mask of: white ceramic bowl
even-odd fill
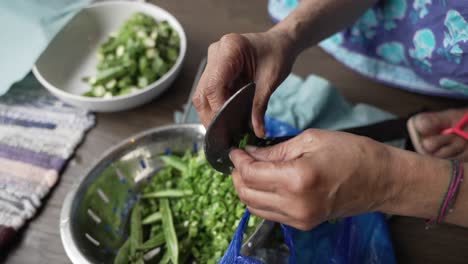
[[[53,40],[38,60],[33,69],[33,73],[42,85],[54,95],[66,103],[93,111],[102,112],[107,112],[125,110],[148,102],[159,95],[171,85],[180,71],[186,54],[187,42],[185,32],[177,19],[166,11],[154,5],[135,1],[107,1],[90,5],[79,12]],[[181,42],[179,56],[172,68],[161,78],[145,87],[131,94],[109,98],[95,98],[87,97],[80,95],[90,89],[89,85],[81,79],[87,76],[95,76],[96,72],[97,59],[96,55],[99,47],[108,37],[111,32],[116,32],[128,18],[137,12],[142,12],[151,16],[158,20],[167,20],[172,27],[178,32]]]

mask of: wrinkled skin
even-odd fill
[[[254,214],[267,219],[290,225],[299,229],[307,230],[326,220],[377,210],[390,197],[392,188],[392,183],[381,176],[384,170],[385,163],[378,161],[387,159],[386,152],[378,147],[378,143],[366,138],[340,132],[333,132],[309,129],[289,141],[267,148],[256,148],[248,147],[245,151],[237,149],[231,152],[231,158],[235,166],[233,178],[236,189],[240,198]],[[363,157],[370,157],[371,160],[364,160]],[[363,170],[368,173],[362,175]]]
[[[295,58],[286,35],[276,31],[269,31],[264,33],[238,34],[229,34],[224,36],[217,42],[210,45],[208,51],[207,65],[193,98],[193,103],[199,114],[202,123],[207,126],[213,117],[231,95],[250,81],[256,82],[256,91],[253,106],[252,121],[255,134],[260,137],[264,136],[263,118],[269,97],[290,71]]]

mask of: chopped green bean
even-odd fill
[[[87,92],[86,92],[82,95],[89,97],[94,97],[94,95],[93,91],[89,91]]]
[[[95,98],[96,97],[102,97],[104,96],[106,92],[104,87],[102,85],[98,85],[98,86],[93,87],[92,92]]]
[[[249,134],[245,134],[241,140],[239,144],[239,148],[242,149],[243,149],[247,146],[249,138]]]
[[[126,67],[122,65],[123,66],[116,66],[102,71],[97,75],[95,84],[102,84],[114,78],[120,77],[120,76],[124,75],[126,71]]]
[[[121,27],[117,32],[110,34],[109,38],[101,44],[97,53],[97,72],[96,76],[83,78],[83,80],[91,86],[91,90],[83,94],[83,96],[94,97],[106,97],[123,95],[135,92],[138,89],[143,89],[167,73],[175,63],[179,55],[180,49],[180,38],[178,34],[170,25],[167,21],[157,21],[148,15],[141,13],[134,13]],[[109,93],[103,92],[102,88],[106,88]],[[135,89],[130,89],[127,87],[135,87]]]

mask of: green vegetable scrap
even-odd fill
[[[98,60],[97,69],[97,75],[94,77],[86,77],[82,79],[91,86],[91,90],[82,95],[92,97],[109,97],[128,94],[143,88],[157,80],[170,70],[175,63],[179,55],[180,45],[180,38],[177,32],[171,27],[167,21],[156,21],[151,17],[142,13],[136,13],[126,21],[117,33],[112,35],[100,46],[97,56]]]
[[[245,208],[237,196],[231,179],[213,169],[206,160],[203,154],[193,155],[190,151],[181,156],[168,155],[160,157],[165,166],[154,175],[142,191],[142,199],[137,203],[139,207],[136,211],[141,213],[140,220],[132,211],[130,237],[131,241],[141,241],[134,238],[134,230],[138,230],[135,225],[141,225],[139,230],[143,230],[143,241],[133,245],[127,242],[123,245],[115,259],[115,263],[136,263],[141,260],[141,256],[158,247],[161,251],[152,258],[150,263],[187,263],[187,260],[193,260],[197,263],[215,264],[222,257],[230,242]],[[253,217],[249,223],[250,228],[257,225],[258,218]],[[128,252],[129,257],[124,259],[121,252]]]
[[[239,144],[239,148],[242,149],[243,149],[247,146],[249,138],[249,134],[245,134],[241,140]]]

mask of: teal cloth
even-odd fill
[[[308,128],[315,128],[335,130],[365,125],[389,119],[395,116],[370,105],[362,104],[352,105],[343,98],[332,84],[326,80],[316,75],[310,75],[304,80],[297,75],[291,74],[286,79],[271,96],[268,106],[266,114],[301,130]],[[188,110],[186,123],[198,123],[199,119],[192,105]],[[175,120],[180,123],[182,118],[182,113],[176,113]]]
[[[297,75],[291,74],[278,88],[273,94],[269,102],[266,114],[299,129],[315,128],[335,130],[360,126],[378,122],[395,117],[393,115],[370,105],[362,104],[352,105],[343,98],[332,84],[326,80],[316,75],[310,75],[304,80]]]
[[[66,23],[79,11],[91,1],[89,0],[4,0],[0,2],[0,25],[1,30],[0,39],[0,77],[0,95],[6,93],[12,84],[24,78],[32,68],[36,60],[45,49],[48,44]]]

